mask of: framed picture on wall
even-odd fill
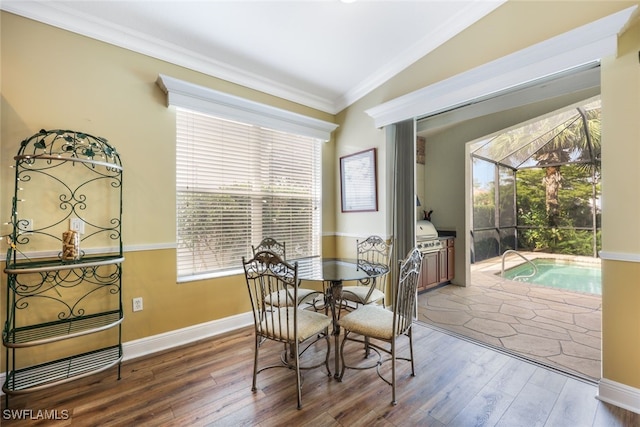
[[[341,202],[342,212],[359,212],[378,211],[377,185],[376,149],[372,148],[364,151],[341,157],[340,162],[341,198]]]

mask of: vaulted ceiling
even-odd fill
[[[135,51],[333,114],[340,111],[379,86],[413,63],[501,5],[506,0],[470,0],[366,1],[344,2],[335,0],[255,1],[202,0],[198,1],[158,0],[87,0],[61,1],[3,0],[0,5],[3,10]]]

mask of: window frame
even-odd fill
[[[157,83],[167,95],[167,104],[171,107],[178,107],[219,118],[266,128],[281,132],[308,137],[322,141],[326,141],[330,139],[332,131],[338,128],[336,124],[320,120],[252,101],[162,75],[159,75]],[[238,267],[178,276],[177,283],[240,274],[242,269]],[[319,147],[319,174],[322,174],[322,147]],[[318,229],[319,237],[319,245],[321,246],[321,235],[322,221],[320,212]],[[319,200],[322,198],[322,177],[319,175]],[[176,186],[176,197],[178,197],[178,190]],[[176,208],[179,206],[176,198]],[[176,251],[176,264],[178,255]],[[176,216],[176,228],[178,219]],[[178,119],[176,113],[176,124]]]

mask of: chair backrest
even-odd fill
[[[366,264],[372,269],[378,269],[382,266],[386,267],[387,271],[389,270],[393,244],[387,242],[377,235],[373,235],[362,241],[357,240],[357,260],[358,264]],[[376,287],[384,292],[386,288],[386,279],[387,273],[377,279]],[[362,283],[368,286],[368,280]]]
[[[263,251],[269,251],[274,253],[278,255],[282,260],[286,260],[286,242],[279,242],[272,238],[268,237],[262,240],[257,246],[252,246],[253,255],[255,256],[258,252]]]
[[[254,317],[254,322],[257,335],[278,341],[286,342],[294,340],[297,335],[297,314],[296,305],[292,302],[297,300],[298,288],[297,284],[298,267],[297,262],[293,265],[289,264],[276,254],[267,250],[257,252],[252,259],[247,261],[243,256],[243,265]]]
[[[367,237],[364,241],[357,240],[357,260],[365,260],[371,263],[380,263],[386,265],[388,265],[392,249],[392,244],[387,242],[379,236],[374,235]]]
[[[404,333],[408,330],[412,323],[415,315],[417,294],[418,279],[421,267],[422,258],[422,254],[417,248],[413,248],[408,254],[406,258],[400,262],[397,284],[394,290],[394,329],[396,336]]]

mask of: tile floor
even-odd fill
[[[462,336],[500,348],[506,351],[590,381],[598,381],[601,377],[601,296],[591,294],[579,293],[507,280],[500,277],[501,260],[489,260],[472,265],[471,286],[463,287],[452,285],[443,286],[420,294],[418,300],[419,320]],[[522,262],[514,259],[510,262],[516,264]]]

